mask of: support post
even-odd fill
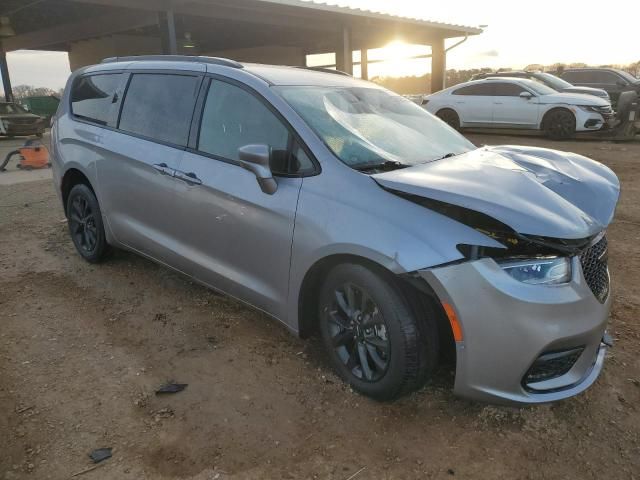
[[[347,26],[341,26],[338,45],[336,53],[336,69],[352,75],[353,73],[353,53],[351,45],[351,29]]]
[[[445,88],[446,80],[446,59],[445,42],[443,38],[439,40],[435,41],[431,44],[432,55],[431,58],[431,93],[434,93]]]
[[[368,50],[367,48],[363,48],[362,50],[361,48],[361,78],[364,80],[369,80],[368,63]]]
[[[4,90],[5,100],[8,102],[14,102],[14,97],[12,87],[9,74],[8,66],[6,57],[6,53],[4,50],[0,50],[0,75],[2,83]]]
[[[165,11],[159,12],[159,24],[162,49],[162,54],[176,55],[178,54],[175,24],[175,18],[173,10],[170,9]]]

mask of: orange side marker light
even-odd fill
[[[447,316],[451,326],[454,339],[457,343],[463,341],[463,337],[462,328],[456,314],[454,309],[451,305],[447,303],[442,303],[443,307]]]

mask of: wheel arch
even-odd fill
[[[577,128],[577,118],[574,112],[567,106],[560,105],[556,105],[546,111],[543,115],[540,124],[540,129],[544,131],[546,128],[546,123],[551,113],[559,111],[564,111],[572,115],[576,124]]]
[[[380,274],[391,282],[399,289],[416,313],[426,313],[430,310],[427,302],[432,301],[433,312],[436,316],[441,354],[441,358],[446,361],[455,363],[455,342],[453,334],[440,300],[432,287],[426,281],[408,273],[397,274],[382,264],[364,256],[352,254],[332,254],[317,260],[307,271],[301,284],[298,297],[298,335],[302,338],[308,338],[317,332],[318,292],[324,279],[330,270],[337,265],[347,263],[352,263],[364,266]]]
[[[376,271],[392,277],[396,275],[391,270],[379,263],[369,258],[359,255],[342,253],[340,254],[332,254],[319,259],[308,269],[302,281],[298,296],[298,333],[301,338],[307,338],[311,336],[315,333],[317,325],[317,316],[318,298],[317,293],[321,286],[324,279],[329,271],[337,265],[347,263],[352,263],[364,266]]]
[[[60,187],[65,215],[67,214],[67,202],[69,194],[74,186],[80,184],[86,185],[95,195],[96,193],[89,179],[83,172],[76,168],[69,168],[63,175]]]

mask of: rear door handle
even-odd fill
[[[202,184],[202,180],[200,180],[194,172],[186,172],[176,171],[174,176],[178,179],[185,181],[187,184],[192,185],[200,185]]]
[[[154,169],[164,175],[173,176],[175,175],[175,171],[171,168],[165,163],[159,163],[161,164],[156,164],[152,165]]]

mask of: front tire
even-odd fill
[[[557,110],[552,110],[544,117],[544,131],[547,137],[554,140],[564,140],[572,138],[575,134],[576,128],[576,118],[570,111],[563,109],[555,109]]]
[[[391,275],[356,264],[342,264],[333,268],[327,276],[320,293],[320,327],[322,338],[330,360],[337,373],[358,392],[377,400],[391,400],[410,392],[422,386],[436,365],[438,354],[438,338],[437,325],[433,317],[419,313],[405,297]]]
[[[110,247],[107,242],[100,208],[96,197],[92,190],[85,184],[78,184],[71,189],[67,201],[67,216],[70,235],[78,253],[87,261],[91,263],[98,263],[104,260],[110,251]]]

